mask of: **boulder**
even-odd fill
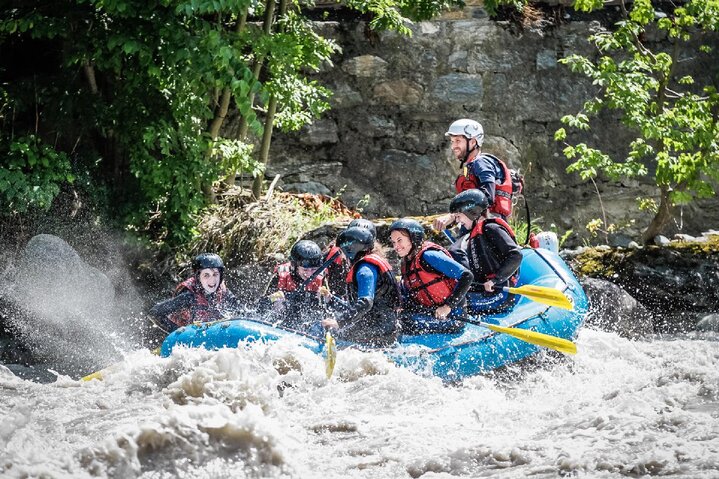
[[[585,290],[590,301],[590,310],[587,320],[587,325],[606,331],[615,332],[624,338],[636,339],[653,333],[653,318],[651,312],[619,286],[608,281],[592,278],[583,278],[581,283]]]

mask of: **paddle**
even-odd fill
[[[528,284],[518,287],[502,287],[501,290],[510,293],[524,296],[536,302],[569,310],[573,310],[573,306],[569,299],[558,289]],[[496,290],[500,290],[500,288],[496,288]]]
[[[334,338],[328,329],[325,336],[325,370],[327,379],[330,379],[333,373],[336,361],[336,353],[337,355],[336,344]]]
[[[115,371],[118,368],[119,364],[118,362],[107,367],[95,372],[81,378],[82,381],[89,381],[93,379],[104,380],[104,376],[108,373]],[[154,353],[152,354],[159,355],[160,353],[160,347],[158,347],[150,352]]]
[[[576,354],[577,350],[576,345],[572,342],[568,340],[546,334],[524,329],[509,327],[505,327],[484,322],[467,319],[456,319],[456,320],[485,327],[495,332],[507,334],[526,342],[568,354]]]
[[[341,253],[341,250],[338,250],[332,255],[321,265],[306,279],[300,285],[297,290],[300,291],[304,291],[307,286],[319,275],[323,272],[338,258]]]

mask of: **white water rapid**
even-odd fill
[[[389,364],[380,353],[340,351],[334,378],[325,380],[323,359],[292,343],[256,344],[232,350],[212,351],[179,349],[169,358],[160,358],[146,351],[131,352],[104,381],[80,382],[61,375],[52,383],[42,384],[21,379],[0,365],[0,477],[7,478],[316,478],[450,478],[454,477],[551,478],[561,476],[611,478],[657,476],[676,478],[719,478],[719,349],[716,334],[628,341],[615,335],[584,328],[578,337],[578,355],[559,359],[546,354],[534,365],[449,386]]]

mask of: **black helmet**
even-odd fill
[[[373,222],[369,220],[363,218],[359,218],[353,220],[349,223],[348,228],[355,227],[365,228],[371,232],[373,241],[376,239],[376,228]]]
[[[222,259],[216,254],[208,253],[202,253],[194,258],[192,264],[192,268],[194,272],[198,272],[203,269],[210,268],[216,268],[223,272],[224,266]]]
[[[294,267],[298,267],[312,268],[321,266],[323,257],[321,249],[315,242],[308,240],[301,240],[294,244],[290,253],[290,259]]]
[[[450,213],[463,213],[473,221],[480,217],[484,211],[488,208],[489,204],[487,196],[481,191],[477,189],[470,189],[460,193],[453,198],[450,204]]]
[[[224,265],[222,260],[217,254],[209,253],[202,253],[195,257],[192,263],[193,272],[197,275],[201,270],[209,268],[218,268],[220,275],[220,282],[221,284],[224,273]]]
[[[416,220],[409,218],[400,218],[392,223],[389,229],[390,232],[397,230],[403,231],[407,233],[413,246],[414,247],[418,247],[424,242],[425,232],[423,226]]]
[[[374,245],[374,239],[369,229],[356,226],[350,227],[340,233],[337,238],[336,243],[337,247],[339,247],[350,262],[353,262],[358,253],[371,251]]]

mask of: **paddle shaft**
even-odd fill
[[[328,268],[337,258],[342,252],[338,250],[332,255],[318,268],[306,279],[300,285],[297,290],[300,291],[304,291],[309,284],[318,276]]]
[[[510,327],[506,327],[475,320],[462,318],[454,318],[458,321],[485,327],[498,333],[507,334],[526,342],[568,354],[576,354],[577,350],[575,344],[568,340],[554,336],[525,329]]]

